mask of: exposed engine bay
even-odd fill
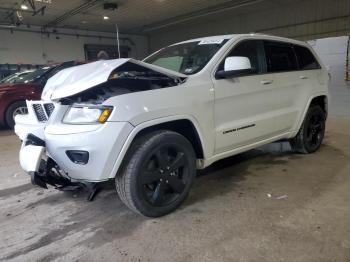
[[[172,77],[145,67],[129,62],[128,62],[112,71],[107,81],[101,84],[95,86],[89,89],[69,97],[63,98],[59,100],[64,104],[81,103],[100,104],[109,98],[115,96],[136,92],[148,91],[163,88],[176,86],[183,83],[186,79],[179,77]]]

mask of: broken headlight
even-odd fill
[[[90,124],[105,123],[111,114],[113,107],[107,106],[92,106],[76,105],[71,107],[70,107],[68,111],[66,113],[63,119],[63,123],[72,124]]]

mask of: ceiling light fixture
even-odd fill
[[[115,3],[110,3],[106,2],[108,3],[104,3],[103,8],[105,10],[114,11],[118,9],[118,5]]]
[[[107,16],[103,16],[104,21],[105,20],[108,20],[110,18]]]
[[[28,6],[24,4],[22,4],[21,7],[22,10],[28,10]]]

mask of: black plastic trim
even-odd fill
[[[89,159],[89,152],[80,150],[68,150],[67,149],[66,154],[71,161],[76,164],[79,164],[84,165],[88,163]]]
[[[29,145],[40,146],[45,147],[45,141],[30,133],[31,134],[28,134],[26,139],[25,146]]]

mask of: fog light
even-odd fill
[[[66,153],[68,157],[73,163],[78,164],[84,165],[88,163],[89,159],[89,152],[85,151],[75,150],[67,150]]]

